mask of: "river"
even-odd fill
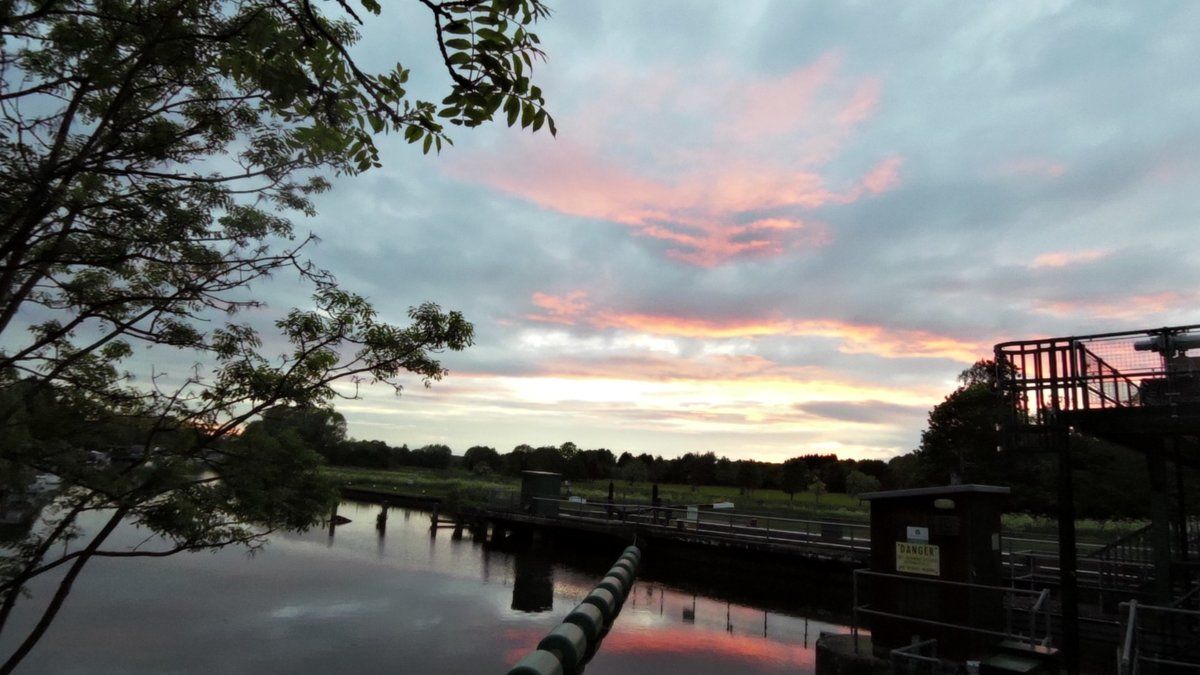
[[[264,550],[251,557],[240,548],[151,559],[98,559],[89,563],[56,621],[20,670],[32,673],[325,673],[348,672],[449,673],[502,673],[528,651],[593,587],[620,551],[584,551],[580,547],[540,546],[514,551],[491,550],[468,536],[456,541],[446,529],[430,537],[428,513],[392,508],[382,530],[377,529],[378,505],[344,502],[338,512],[352,521],[334,529],[273,536]],[[587,671],[589,675],[616,674],[812,672],[815,641],[821,632],[847,632],[837,612],[804,606],[786,599],[804,595],[781,578],[779,595],[743,594],[738,583],[710,584],[713,570],[682,570],[669,575],[640,575],[618,619]],[[0,643],[0,651],[12,652],[17,635],[34,622],[33,609],[50,594],[49,579],[33,586],[34,599],[22,601]],[[147,533],[128,526],[117,530],[113,547],[137,545]]]

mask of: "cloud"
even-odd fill
[[[777,76],[744,76],[719,63],[696,63],[683,73],[649,70],[644,75],[598,78],[575,132],[564,131],[557,140],[527,139],[456,159],[449,172],[460,179],[483,184],[559,213],[621,224],[637,237],[662,243],[665,256],[690,264],[709,267],[747,258],[772,257],[827,245],[834,237],[817,212],[896,189],[903,158],[893,155],[875,161],[857,180],[841,177],[851,168],[832,164],[858,127],[875,116],[882,83],[878,78],[845,74],[840,53],[830,51],[808,64]],[[643,154],[646,147],[659,147],[660,153]]]
[[[1044,268],[1048,267],[1055,268],[1097,261],[1110,255],[1110,251],[1099,249],[1090,249],[1078,251],[1065,251],[1041,254],[1034,258],[1030,266],[1034,268]]]
[[[531,320],[546,322],[568,324],[574,323],[574,318],[586,310],[588,305],[585,299],[587,295],[585,291],[575,291],[562,295],[553,295],[539,292],[535,292],[532,296],[532,302],[543,312],[527,315]]]
[[[561,323],[581,323],[596,329],[617,329],[650,335],[698,339],[754,338],[775,336],[827,338],[837,340],[839,351],[850,354],[868,354],[886,358],[939,358],[972,363],[988,350],[985,344],[919,330],[909,330],[873,324],[855,323],[832,319],[790,319],[777,316],[737,318],[710,318],[662,314],[651,314],[601,310],[586,314],[581,306],[566,319],[557,314],[551,316]],[[541,315],[531,315],[537,321],[550,321]],[[534,301],[538,301],[542,294],[535,294]]]
[[[902,405],[880,400],[857,400],[855,401],[819,401],[795,405],[798,411],[819,417],[860,424],[878,425],[911,424],[915,420],[923,419],[928,412],[928,408],[924,406]]]
[[[1171,291],[1165,291],[1158,293],[1111,298],[1085,298],[1066,300],[1039,300],[1034,302],[1034,311],[1043,314],[1064,317],[1074,317],[1085,316],[1112,321],[1137,321],[1148,325],[1156,317],[1180,308],[1194,306],[1197,297],[1195,293],[1182,293]]]

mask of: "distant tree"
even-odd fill
[[[714,468],[714,480],[717,485],[733,486],[737,486],[737,465],[731,460],[723,456],[718,459]]]
[[[288,406],[280,405],[264,410],[260,419],[250,422],[246,427],[247,431],[260,427],[269,435],[278,435],[287,431],[293,431],[306,446],[317,453],[328,458],[335,454],[338,446],[346,440],[347,425],[344,417],[333,409],[310,406]]]
[[[715,480],[717,459],[714,452],[705,453],[689,453],[678,459],[685,471],[687,483],[693,486],[712,484]]]
[[[749,495],[754,490],[761,486],[763,479],[763,473],[761,468],[758,463],[751,460],[741,460],[737,462],[737,475],[738,485],[743,494]]]
[[[846,478],[846,494],[856,497],[864,493],[880,490],[881,485],[879,479],[868,475],[856,469],[849,472]]]
[[[620,469],[621,477],[631,485],[649,480],[649,469],[644,461],[635,458]]]
[[[580,452],[586,468],[586,477],[590,479],[605,479],[613,477],[617,466],[617,459],[609,449],[594,449]]]
[[[443,444],[431,444],[411,451],[409,455],[409,463],[414,466],[427,468],[444,469],[450,467],[451,459],[453,454],[451,448]]]
[[[814,500],[816,503],[820,503],[820,497],[827,492],[826,487],[824,482],[818,478],[811,483],[810,484],[808,489],[814,496]]]
[[[873,476],[880,481],[881,486],[887,487],[891,480],[891,472],[888,462],[876,459],[867,459],[865,460],[859,460],[854,463],[854,468],[869,476]]]
[[[909,453],[892,458],[888,463],[889,470],[893,481],[891,487],[898,489],[924,486],[922,466],[915,450]]]
[[[500,454],[493,448],[485,446],[472,446],[463,454],[463,467],[469,471],[474,471],[477,465],[481,463],[488,464],[489,470],[500,465]]]
[[[789,495],[789,500],[794,502],[794,494],[807,489],[811,481],[811,474],[804,459],[798,457],[787,460],[783,463],[781,476],[782,490]]]

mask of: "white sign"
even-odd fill
[[[918,543],[927,544],[929,541],[929,531],[928,527],[918,527],[910,526],[906,528],[907,534],[907,542],[912,543]]]

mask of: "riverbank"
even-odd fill
[[[495,474],[481,475],[457,469],[430,469],[411,467],[392,469],[373,469],[353,467],[326,467],[322,470],[344,489],[361,489],[405,499],[424,500],[454,508],[515,501],[519,492],[519,479]],[[757,489],[744,494],[736,487],[659,484],[659,495],[665,504],[696,504],[728,501],[736,505],[735,511],[802,519],[833,520],[866,523],[870,517],[867,504],[849,495],[830,492],[819,496],[809,492],[797,493],[793,498],[779,490]],[[1142,521],[1107,521],[1081,520],[1076,523],[1080,543],[1102,544],[1110,542],[1144,525]],[[1048,517],[1014,513],[1004,515],[1003,524],[1006,533],[1052,539],[1057,533],[1056,520]],[[616,500],[623,503],[650,503],[653,483],[612,480]],[[609,480],[571,481],[569,494],[594,501],[607,499]]]

